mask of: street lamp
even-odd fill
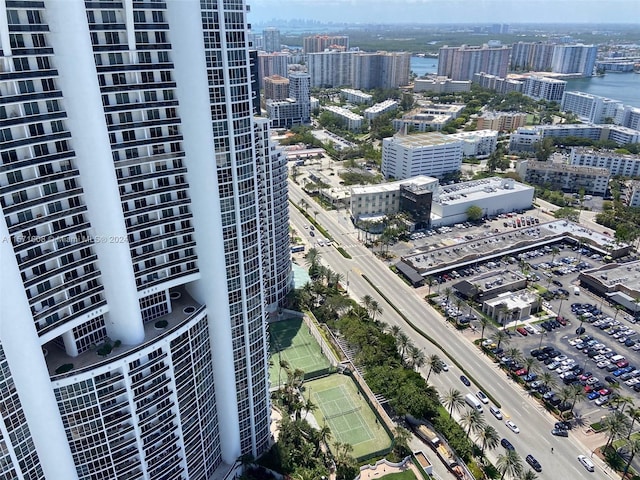
[[[548,333],[544,332],[540,335],[540,341],[538,346],[538,350],[540,350],[543,338],[547,336],[547,334]]]

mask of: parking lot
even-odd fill
[[[518,370],[530,387],[536,389],[556,406],[567,408],[561,401],[561,388],[574,384],[582,386],[585,399],[576,403],[574,413],[589,421],[598,420],[611,406],[616,395],[640,398],[640,337],[632,315],[616,309],[605,300],[594,296],[578,286],[578,276],[581,270],[603,266],[603,258],[600,253],[569,242],[563,241],[514,255],[478,263],[473,266],[448,271],[434,277],[436,284],[431,288],[440,293],[440,304],[448,316],[458,319],[459,323],[471,323],[473,328],[479,329],[479,312],[471,310],[466,302],[461,303],[452,293],[454,285],[465,277],[473,278],[489,271],[518,272],[529,278],[529,284],[542,287],[545,309],[558,315],[544,320],[531,317],[509,327],[510,339],[502,347],[503,352],[513,348],[519,349],[525,358],[533,354],[540,361],[536,374],[528,376],[522,361],[512,363],[506,359],[512,371]],[[546,386],[539,379],[543,372],[551,372],[555,381]],[[492,333],[489,327],[484,335],[487,339]],[[451,298],[447,304],[443,303],[448,293]]]

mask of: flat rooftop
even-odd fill
[[[360,186],[355,186],[351,188],[352,195],[358,195],[399,191],[401,185],[414,185],[419,188],[439,182],[436,178],[420,175],[412,178],[379,184]]]
[[[489,197],[494,197],[502,195],[507,195],[519,191],[524,191],[533,189],[533,187],[514,181],[508,181],[498,177],[490,178],[450,185],[440,187],[436,196],[434,196],[434,203],[439,203],[445,205],[450,205],[458,203],[467,203],[474,200],[480,200]]]
[[[408,135],[396,135],[392,137],[384,139],[384,141],[389,141],[402,146],[411,148],[445,145],[460,143],[460,140],[437,132],[428,132],[424,133],[420,133]]]

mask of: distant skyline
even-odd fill
[[[590,23],[598,24],[607,23],[640,23],[640,0],[529,0],[525,2],[518,0],[449,0],[445,2],[441,0],[249,0],[251,10],[248,21],[256,23],[267,23],[275,19],[285,20],[300,19],[308,19],[322,22],[345,23],[423,23],[427,24],[450,23]]]

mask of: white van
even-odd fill
[[[465,396],[465,400],[467,404],[482,414],[483,410],[482,405],[480,401],[472,394],[468,394]]]
[[[580,288],[576,286],[574,286],[573,289],[575,295],[580,295]]]
[[[615,355],[610,358],[610,362],[613,364],[617,363],[626,359],[625,358],[623,355]]]

